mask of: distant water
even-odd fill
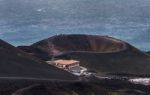
[[[16,46],[21,45],[29,45],[35,42],[54,35],[61,34],[87,34],[102,35],[106,35],[118,38],[128,42],[140,49],[144,51],[149,51],[150,49],[150,11],[149,13],[150,7],[150,1],[148,0],[111,0],[73,0],[18,0],[12,1],[14,0],[0,0],[0,38],[7,41],[12,44]]]
[[[63,34],[87,34],[102,35],[106,35],[118,38],[119,39],[121,39],[130,43],[138,48],[143,50],[146,51],[150,50],[150,26],[149,24],[145,24],[134,22],[120,22],[110,23],[111,20],[115,20],[115,18],[110,18],[107,23],[91,23],[84,25],[72,25],[56,26],[52,26],[48,24],[42,23],[34,24],[34,22],[30,21],[30,23],[25,24],[25,22],[17,22],[19,23],[11,22],[8,23],[14,23],[11,25],[7,25],[8,22],[2,21],[0,21],[0,25],[2,25],[0,29],[0,38],[7,41],[16,46],[19,45],[29,45],[35,42],[54,35]],[[5,24],[6,22],[6,26]]]
[[[109,18],[111,19],[107,19],[103,24],[101,21],[96,23],[82,24],[81,25],[75,24],[71,25],[57,26],[51,25],[48,23],[41,23],[35,24],[34,21],[24,22],[10,22],[6,20],[4,21],[0,21],[1,28],[0,29],[0,38],[7,41],[16,46],[19,45],[29,45],[35,42],[54,35],[61,34],[87,34],[102,35],[106,35],[118,38],[128,42],[140,49],[146,51],[150,50],[150,25],[145,23],[137,22],[131,22],[119,21],[114,18]],[[7,23],[12,23],[12,25],[11,25]]]

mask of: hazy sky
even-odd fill
[[[62,33],[84,33],[93,34],[108,35],[123,39],[132,43],[140,47],[141,49],[141,45],[138,45],[137,40],[142,43],[143,41],[146,42],[144,45],[148,43],[150,45],[149,41],[142,38],[149,38],[150,34],[149,29],[150,31],[150,0],[0,0],[0,38],[10,42],[15,45],[25,44],[29,44],[49,36]],[[146,46],[142,47],[143,48]]]

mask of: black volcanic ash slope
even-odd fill
[[[150,51],[148,52],[146,53],[150,55]]]
[[[7,43],[1,40],[0,41],[0,77],[21,77],[28,78],[26,77],[41,78],[58,79],[67,79],[72,80],[76,78],[75,76],[67,72],[56,68],[57,67],[50,66],[47,64],[43,62],[42,62],[35,58],[14,47]]]
[[[105,36],[89,35],[57,35],[59,36],[54,36],[44,40],[38,42],[28,47],[18,47],[21,49],[29,53],[31,53],[37,57],[41,58],[45,60],[49,59],[52,55],[56,55],[60,54],[62,55],[58,57],[60,58],[69,58],[79,60],[81,61],[81,65],[88,68],[89,69],[94,70],[98,72],[111,73],[125,73],[148,74],[150,71],[150,57],[145,53],[139,50],[127,43],[117,39]],[[45,58],[42,58],[44,54],[45,54]],[[42,52],[43,55],[39,54]]]

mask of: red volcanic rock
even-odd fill
[[[82,51],[95,52],[104,53],[115,52],[120,51],[126,49],[126,45],[125,43],[121,41],[110,37],[104,36],[88,35],[61,35],[57,36],[54,36],[49,38],[36,43],[32,45],[32,47],[36,47],[41,48],[44,50],[45,50],[50,53],[53,52],[55,53],[64,51]]]
[[[81,52],[87,52],[104,53],[112,53],[119,52],[127,50],[131,49],[130,50],[130,51],[145,55],[144,53],[143,53],[139,50],[125,42],[111,37],[106,36],[90,35],[57,35],[59,36],[54,36],[44,40],[38,42],[33,44],[30,49],[34,49],[32,50],[38,49],[43,52],[53,55],[53,54],[56,55],[62,52],[74,51]]]
[[[104,53],[111,53],[123,51],[130,48],[131,50],[136,52],[140,54],[141,52],[137,49],[128,44],[127,43],[117,39],[106,36],[88,35],[57,35],[59,36],[54,36],[47,39],[45,39],[34,44],[30,46],[21,46],[17,47],[24,51],[43,60],[49,60],[53,55],[57,55],[62,53],[63,52],[73,51],[82,52],[87,52]],[[144,55],[143,52],[142,54]]]

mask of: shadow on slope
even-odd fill
[[[0,41],[0,77],[26,77],[43,78],[58,79],[69,80],[73,80],[77,77],[63,70],[61,70],[55,67],[49,65],[38,59],[31,56],[7,43],[1,40]]]

